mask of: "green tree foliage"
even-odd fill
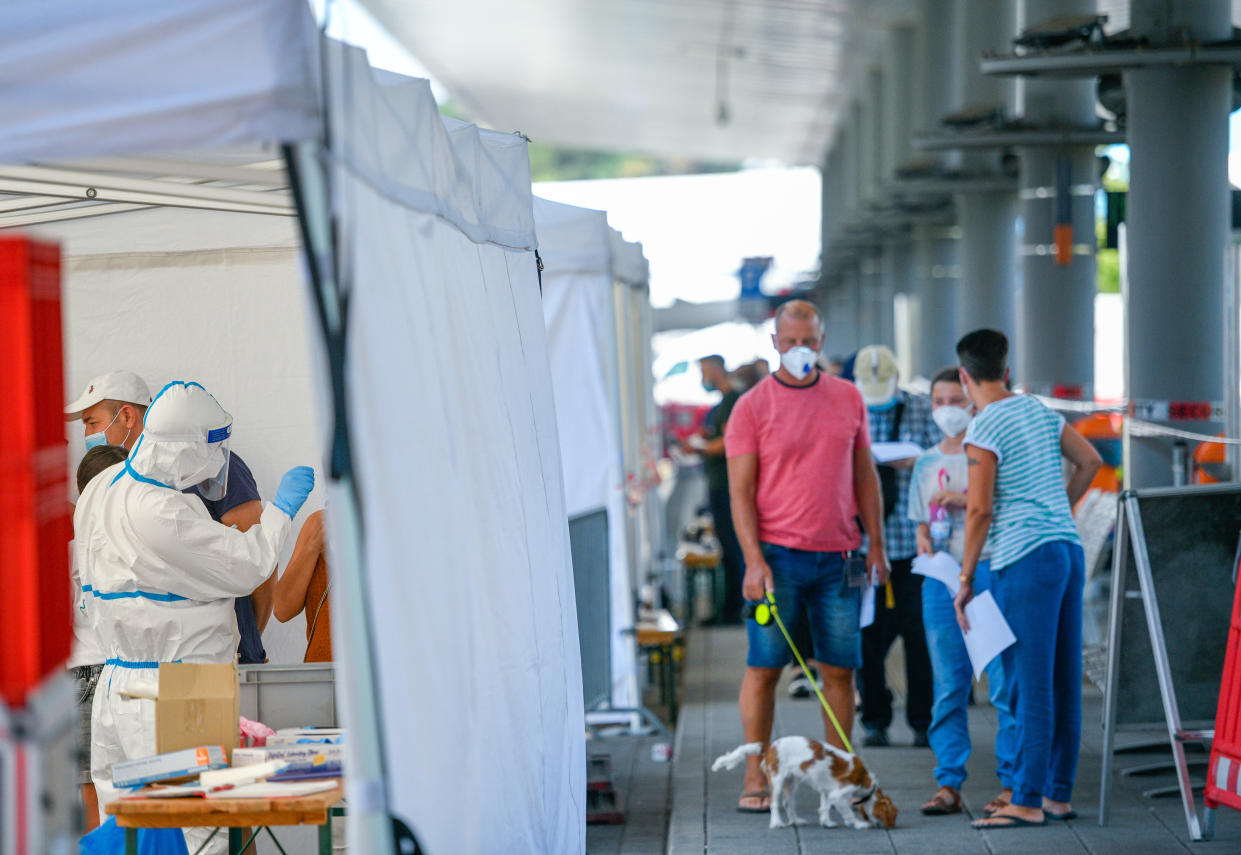
[[[627,178],[665,175],[727,172],[736,170],[739,165],[706,162],[685,158],[657,157],[631,153],[577,149],[543,144],[533,140],[529,147],[532,176],[534,182],[568,180]]]

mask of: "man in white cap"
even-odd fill
[[[892,697],[886,683],[885,659],[898,634],[904,641],[907,688],[906,718],[914,734],[914,746],[929,747],[927,732],[932,720],[933,685],[931,667],[922,618],[921,576],[912,572],[912,560],[917,553],[916,524],[908,518],[908,498],[912,469],[919,452],[878,466],[883,498],[885,543],[891,566],[890,587],[878,592],[874,622],[862,631],[862,666],[859,673],[865,746],[889,745],[887,730],[892,720]],[[880,344],[862,348],[853,360],[852,377],[867,408],[872,451],[878,454],[883,443],[905,443],[923,450],[936,445],[943,437],[931,416],[931,400],[899,389],[899,369],[894,353]]]
[[[112,445],[131,450],[142,434],[147,407],[152,403],[152,397],[146,382],[133,372],[121,370],[108,373],[92,379],[78,399],[66,405],[64,412],[67,421],[80,419],[83,423],[87,450],[100,445]],[[198,486],[186,490],[199,496],[213,520],[243,532],[259,522],[262,511],[261,497],[250,469],[237,453],[230,452],[230,475],[225,495],[215,498],[208,497]],[[267,661],[261,634],[272,612],[276,576],[275,572],[248,595],[237,597],[234,603],[240,637],[238,651],[240,664],[258,664]]]
[[[81,420],[84,426],[86,450],[101,445],[120,446],[130,450],[141,433],[145,412],[152,400],[148,386],[140,377],[130,371],[115,371],[91,379],[81,397],[65,406],[66,421]]]

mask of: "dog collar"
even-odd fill
[[[852,805],[858,805],[863,804],[872,798],[877,788],[877,783],[872,778],[872,785],[869,791],[863,796],[854,800]]]

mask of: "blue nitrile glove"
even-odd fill
[[[274,505],[289,515],[291,519],[295,518],[314,486],[314,474],[312,468],[307,466],[298,466],[289,470],[283,477],[273,502]]]

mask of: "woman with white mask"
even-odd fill
[[[971,666],[953,604],[954,594],[941,582],[929,577],[923,586],[922,600],[923,620],[933,672],[934,700],[928,738],[937,760],[934,772],[939,790],[921,808],[924,815],[958,814],[962,809],[960,790],[966,776],[966,763],[971,749],[966,708],[972,687]],[[911,480],[908,513],[917,524],[918,555],[946,551],[959,563],[963,558],[968,461],[962,444],[974,410],[963,389],[956,367],[939,372],[932,381],[932,417],[946,438],[917,458]],[[1016,726],[1003,691],[1004,679],[1000,656],[995,658],[987,668],[990,698],[997,711],[998,727],[996,742],[997,773],[1003,790],[994,802],[1008,802],[1015,772]],[[975,592],[983,591],[990,582],[985,552],[975,576]]]

